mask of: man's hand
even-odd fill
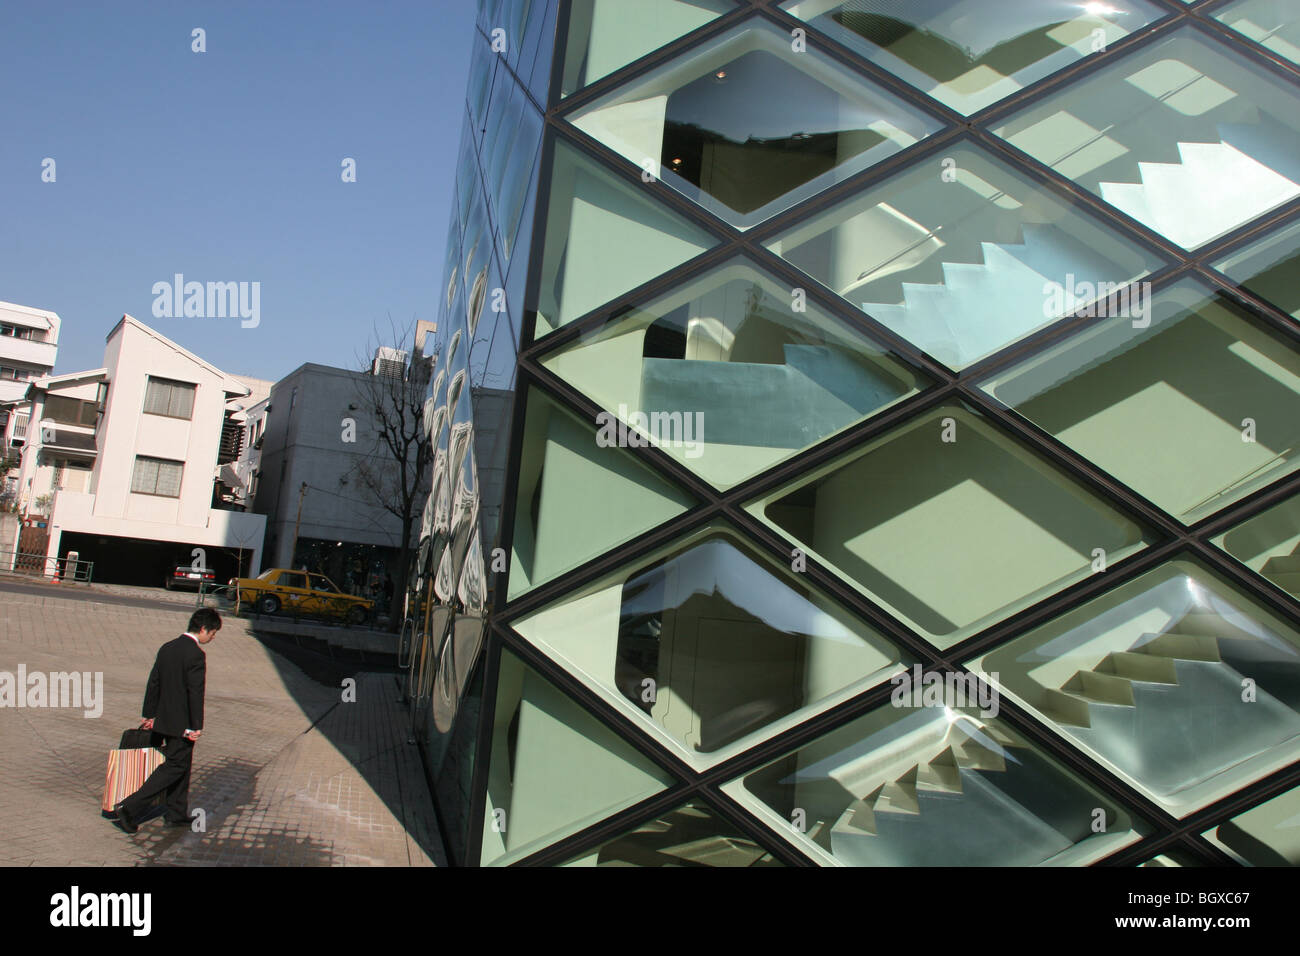
[[[192,742],[197,742],[202,733],[202,730],[185,731],[184,737]]]
[[[152,730],[154,725],[154,718],[149,718],[147,719],[142,719],[140,726],[141,729]]]

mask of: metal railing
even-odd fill
[[[239,600],[238,589],[229,585],[217,585],[200,582],[196,598],[196,607],[210,606],[205,599],[209,596],[215,598],[215,606],[222,609],[233,609],[237,614],[239,610]]]
[[[91,583],[93,576],[94,562],[77,559],[70,560],[66,558],[50,557],[43,554],[8,551],[0,551],[0,568],[13,573],[23,574],[79,583]]]

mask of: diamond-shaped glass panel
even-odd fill
[[[716,244],[713,236],[578,152],[562,140],[556,142],[549,194],[536,312],[536,338],[560,327],[644,283],[676,267]]]
[[[1170,37],[1141,48],[1018,113],[995,130],[998,135],[1178,245],[1192,250],[1233,230],[1300,195],[1300,116],[1295,107],[1295,91],[1266,69],[1183,26]]]
[[[1203,834],[1205,838],[1245,865],[1275,867],[1300,865],[1300,787],[1288,791],[1236,816]]]
[[[748,506],[751,511],[794,541],[808,556],[832,568],[942,649],[1092,573],[1098,548],[1112,562],[1145,546],[1141,529],[1071,479],[1014,442],[965,407],[947,406],[927,411],[843,459],[814,472]]]
[[[637,459],[625,448],[598,445],[595,427],[562,408],[535,388],[528,393],[525,435],[517,479],[517,493],[508,595],[511,599],[686,511],[694,500]]]
[[[760,846],[710,809],[703,801],[696,799],[562,864],[568,866],[674,867],[766,867],[783,865]]]
[[[1140,832],[1128,813],[1040,752],[1003,723],[972,708],[886,705],[727,785],[723,789],[814,859],[828,866],[985,866],[1084,865],[1139,840]]]
[[[1249,292],[1266,301],[1300,321],[1300,222],[1290,222],[1214,264],[1217,269]]]
[[[962,144],[901,174],[768,242],[770,248],[897,333],[951,368],[962,368],[1162,265],[1161,260],[1088,216],[1082,215],[976,145]]]
[[[721,489],[731,486],[916,392],[923,379],[861,335],[772,279],[746,259],[734,259],[642,308],[636,308],[542,359],[543,365],[606,408],[611,433],[621,421]]]
[[[1300,757],[1300,633],[1190,559],[1178,559],[1148,572],[967,665],[986,675],[1006,696],[1025,707],[1176,816],[1186,816]]]
[[[1138,309],[1129,304],[1133,317],[1117,316],[1103,320],[1052,349],[1021,364],[984,386],[992,395],[1183,522],[1191,524],[1293,470],[1300,462],[1300,356],[1293,344],[1251,322],[1236,304],[1196,280],[1186,280],[1161,290]]]
[[[567,96],[711,21],[734,6],[730,0],[640,0],[630,3],[625,0],[572,0],[563,76],[561,82],[561,96]]]
[[[698,769],[705,768],[862,691],[902,668],[899,651],[872,629],[803,582],[797,574],[763,556],[727,525],[712,525],[513,624],[517,630]]]
[[[892,95],[871,86],[813,49],[794,53],[790,35],[764,20],[752,21],[685,54],[568,117],[574,125],[740,229],[747,228],[937,131],[939,123]]]
[[[1082,58],[1105,49],[1108,45],[1164,15],[1156,5],[1138,0],[1083,3],[1066,0],[930,0],[908,3],[883,0],[792,0],[784,8],[957,111],[969,115]]]
[[[1300,601],[1300,495],[1296,495],[1252,517],[1231,530],[1212,539],[1213,543],[1255,572]]]
[[[671,776],[508,650],[501,651],[490,754],[488,788],[482,837],[481,864],[506,865],[662,791],[674,782]]]
[[[1294,63],[1300,64],[1300,7],[1289,0],[1239,0],[1215,11],[1213,16],[1241,34]]]

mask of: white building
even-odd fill
[[[0,458],[19,455],[27,437],[28,415],[22,410],[29,382],[49,375],[55,366],[61,320],[55,312],[0,301]],[[7,496],[16,496],[18,489],[17,473],[0,474]]]
[[[172,566],[200,561],[217,573],[218,581],[259,566],[266,518],[224,504],[219,482],[222,466],[238,458],[243,431],[242,414],[254,389],[206,362],[127,314],[108,335],[103,369],[41,379],[31,383],[28,396],[37,428],[31,428],[23,458],[21,495],[29,511],[42,494],[52,495],[46,556],[64,558],[70,550],[95,563],[94,579],[160,585]],[[92,464],[85,481],[74,480],[66,463],[78,455]]]

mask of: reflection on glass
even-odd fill
[[[556,143],[541,268],[541,285],[536,311],[536,337],[560,327],[645,282],[687,261],[717,243],[712,236],[585,158],[561,141]]]
[[[508,650],[501,653],[492,737],[487,799],[483,824],[481,864],[505,865],[666,789],[672,778]]]
[[[714,525],[650,556],[644,563],[610,576],[515,624],[517,630],[699,768],[704,768],[861,691],[899,669],[900,653],[886,640],[780,566],[761,556],[726,525]]]
[[[1300,789],[1292,789],[1236,816],[1203,834],[1206,839],[1245,865],[1269,867],[1287,867],[1300,865]]]
[[[1142,318],[1119,317],[1105,320],[982,386],[992,395],[1183,522],[1192,524],[1294,469],[1300,460],[1300,356],[1289,343],[1254,325],[1236,305],[1196,281],[1186,280],[1155,294]]]
[[[544,365],[717,487],[728,487],[918,391],[919,375],[810,303],[802,312],[792,311],[790,292],[745,260],[734,260],[703,277],[582,336],[572,344],[542,360]]]
[[[1065,316],[1087,308],[1091,302],[1161,266],[1161,260],[1057,199],[977,146],[964,144],[945,151],[942,159],[925,162],[768,242],[771,249],[949,367],[962,368]]]
[[[1300,195],[1300,118],[1293,91],[1270,72],[1185,26],[1166,38],[1123,57],[1016,114],[994,132],[1181,247],[1195,249]]]
[[[746,228],[932,134],[939,124],[891,95],[865,84],[812,49],[793,53],[789,34],[763,21],[754,21],[690,52],[575,113],[570,119],[576,126],[739,228]]]
[[[958,112],[969,115],[1082,58],[1098,51],[1164,15],[1156,5],[1138,0],[1110,0],[1105,3],[1058,0],[934,0],[918,3],[885,3],[856,0],[793,0],[782,5],[794,16],[803,19]]]
[[[1239,0],[1214,11],[1213,16],[1248,38],[1295,63],[1300,64],[1300,7],[1284,0]]]
[[[471,825],[469,818],[477,741],[476,736],[479,725],[483,691],[483,668],[479,667],[459,706],[459,717],[446,743],[445,754],[433,772],[435,794],[444,831],[448,838],[447,852],[453,863],[473,863],[467,859]]]
[[[1214,267],[1247,290],[1300,321],[1300,263],[1300,222],[1291,222],[1216,263]]]
[[[1294,496],[1247,520],[1231,530],[1212,539],[1213,543],[1255,572],[1292,596],[1300,599],[1300,496]]]
[[[635,4],[623,0],[572,0],[563,76],[561,82],[561,95],[566,96],[608,75],[618,69],[706,24],[733,7],[730,0],[636,0]]]
[[[950,646],[1012,613],[1092,574],[1096,548],[1102,548],[1111,563],[1145,546],[1141,529],[1050,465],[1013,442],[964,407],[948,406],[928,411],[842,460],[816,471],[748,506],[750,511],[793,540],[808,556],[833,568],[942,649]]]
[[[760,846],[717,815],[702,801],[694,800],[603,844],[596,849],[566,862],[564,866],[679,867],[763,867],[783,866]]]
[[[1300,747],[1300,633],[1189,560],[1176,560],[1149,572],[984,656],[968,666],[998,684],[1002,692],[1043,719],[1173,814],[1182,817],[1297,759]]]
[[[726,785],[723,789],[824,866],[1012,866],[1088,864],[1137,840],[1140,834],[1126,812],[1039,752],[998,720],[950,708],[884,706],[796,751]],[[1104,831],[1097,832],[1098,809],[1104,818]]]
[[[595,427],[564,410],[535,388],[529,392],[524,441],[520,463],[509,576],[509,600],[684,512],[694,500],[634,458],[625,448],[599,446]]]

